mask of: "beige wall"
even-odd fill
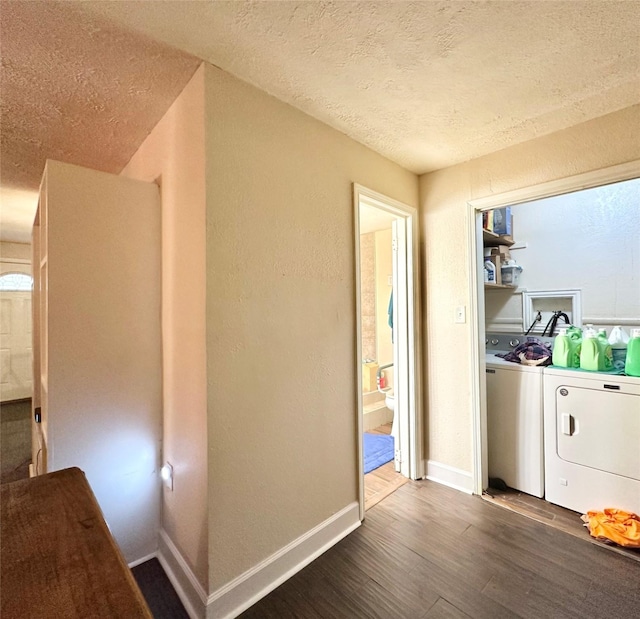
[[[31,244],[7,242],[0,242],[0,261],[7,262],[11,261],[12,259],[20,261],[27,261],[30,263],[32,259],[32,248]]]
[[[161,187],[162,213],[162,311],[163,345],[163,458],[174,466],[174,491],[163,490],[162,526],[189,565],[203,588],[208,591],[207,451],[206,379],[205,269],[204,70],[201,66],[186,87],[125,168],[123,175],[150,181],[159,179]]]
[[[426,283],[423,304],[423,323],[425,327],[424,386],[428,419],[427,453],[429,459],[470,472],[472,468],[472,416],[470,398],[470,345],[469,324],[453,324],[455,305],[469,305],[469,284],[466,205],[468,200],[530,186],[634,160],[640,158],[640,106],[634,106],[589,122],[463,164],[422,176],[420,180],[421,226],[423,249],[423,279]]]
[[[147,557],[157,549],[157,529],[160,517],[160,484],[157,461],[160,439],[161,407],[161,346],[160,337],[161,271],[159,193],[155,185],[48,159],[38,219],[41,243],[34,260],[42,286],[34,301],[41,318],[33,352],[40,360],[33,397],[42,406],[42,432],[47,473],[77,465],[85,474],[127,563]]]
[[[10,242],[0,242],[0,274],[17,272],[31,274],[32,250],[31,244],[16,243]]]
[[[352,182],[356,182],[411,205],[418,204],[418,178],[335,130],[208,64],[206,70],[207,225],[207,334],[209,437],[210,576],[212,589],[219,588],[357,499],[355,315],[355,268]]]

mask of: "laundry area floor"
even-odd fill
[[[394,461],[391,461],[376,469],[364,475],[365,499],[365,510],[369,509],[394,492],[410,480],[395,471]],[[373,434],[381,434],[390,435],[392,423],[388,423],[367,432]]]
[[[625,548],[615,545],[607,544],[592,537],[580,518],[580,513],[555,505],[547,501],[510,488],[502,490],[490,488],[484,493],[482,498],[489,502],[507,509],[559,530],[640,562],[640,549]]]

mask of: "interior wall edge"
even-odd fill
[[[468,494],[473,494],[473,476],[471,472],[466,471],[438,462],[431,460],[427,460],[425,465],[426,475],[426,479],[433,481]]]
[[[191,619],[204,619],[206,612],[207,594],[205,589],[199,581],[180,552],[164,529],[159,530],[159,546],[157,554],[158,559]]]
[[[207,619],[232,619],[261,599],[361,525],[359,502],[352,502],[341,510],[305,533],[272,555],[211,594],[207,600]]]

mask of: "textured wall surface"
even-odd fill
[[[214,591],[358,499],[356,358],[355,265],[352,183],[356,182],[410,205],[418,203],[418,177],[327,126],[208,64],[206,78],[207,218],[207,357],[208,361],[210,564],[211,586]]]
[[[189,565],[206,592],[208,587],[207,445],[205,321],[205,178],[204,127],[204,67],[201,67],[125,168],[122,175],[149,181],[159,180],[161,187],[162,223],[163,419],[163,459],[174,466],[174,491],[163,490],[162,519],[161,525]]]
[[[420,177],[423,255],[423,278],[426,283],[423,316],[426,333],[424,353],[424,390],[426,394],[428,458],[467,471],[472,471],[472,417],[470,397],[470,343],[469,324],[453,324],[454,306],[469,305],[469,280],[467,240],[467,201],[640,159],[640,105],[629,108],[528,143],[516,146],[470,162]]]

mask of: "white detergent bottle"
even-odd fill
[[[624,370],[628,343],[630,338],[621,326],[614,326],[608,339],[610,345],[611,345],[613,360],[613,367],[617,370]]]
[[[486,271],[487,269],[486,282],[492,284],[496,284],[496,267],[491,261],[487,260],[484,264]]]

